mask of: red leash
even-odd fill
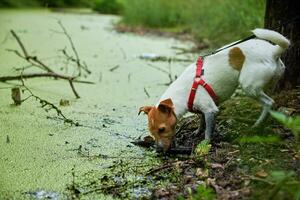
[[[217,101],[217,96],[211,86],[204,81],[201,77],[203,73],[202,71],[203,63],[203,58],[201,57],[199,57],[197,61],[196,74],[190,93],[188,101],[188,107],[189,111],[192,111],[193,109],[193,104],[198,86],[201,85],[208,93],[213,99],[216,103]]]

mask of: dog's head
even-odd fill
[[[162,150],[165,152],[170,148],[172,143],[175,136],[175,127],[177,120],[174,110],[173,103],[171,99],[168,99],[161,101],[159,105],[157,107],[155,106],[145,106],[140,108],[139,113],[143,112],[148,115],[148,127],[151,135],[155,140],[158,150]]]

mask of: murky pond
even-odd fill
[[[20,106],[12,106],[11,93],[11,86],[20,82],[0,83],[0,199],[7,198],[40,198],[60,199],[65,197],[68,184],[72,183],[75,174],[76,180],[80,181],[93,172],[100,174],[105,172],[109,166],[121,160],[130,163],[141,163],[150,165],[156,161],[155,154],[132,145],[130,141],[134,138],[147,134],[145,116],[137,116],[138,107],[148,104],[154,104],[165,88],[169,79],[167,75],[149,65],[147,61],[138,59],[138,55],[145,53],[154,53],[166,56],[175,56],[174,46],[185,46],[190,45],[176,40],[151,36],[139,36],[131,34],[120,34],[113,30],[113,23],[118,21],[119,17],[90,14],[78,14],[54,13],[47,10],[0,10],[0,76],[20,74],[15,68],[26,66],[25,62],[7,49],[14,49],[19,50],[19,46],[9,32],[12,29],[19,35],[28,51],[42,59],[61,73],[67,72],[61,58],[56,56],[61,54],[61,49],[71,49],[65,35],[61,34],[57,20],[61,20],[71,36],[82,60],[86,62],[92,72],[85,80],[94,81],[94,85],[76,83],[75,86],[81,98],[76,100],[67,81],[44,78],[26,80],[25,84],[37,95],[58,105],[62,98],[71,102],[69,106],[59,107],[66,116],[84,125],[84,127],[76,127],[65,124],[60,120],[55,120],[55,112],[45,112],[33,98],[26,101]],[[171,69],[174,76],[184,70],[186,63],[172,63]],[[145,188],[136,188],[131,191],[136,195],[150,192]],[[154,62],[153,65],[168,69],[168,62]],[[90,159],[91,155],[99,155],[94,159]],[[102,196],[101,192],[96,194],[98,198]],[[23,99],[30,94],[24,93]],[[29,68],[28,72],[37,71]],[[89,157],[80,155],[79,151],[83,154]]]

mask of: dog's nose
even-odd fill
[[[161,141],[157,141],[159,142],[156,142],[156,151],[159,152],[164,152],[164,147],[162,142]]]
[[[156,152],[161,153],[165,152],[164,151],[164,149],[162,147],[158,146],[156,146]]]

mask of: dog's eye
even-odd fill
[[[162,127],[158,129],[158,131],[159,133],[163,133],[165,131],[165,127]]]

